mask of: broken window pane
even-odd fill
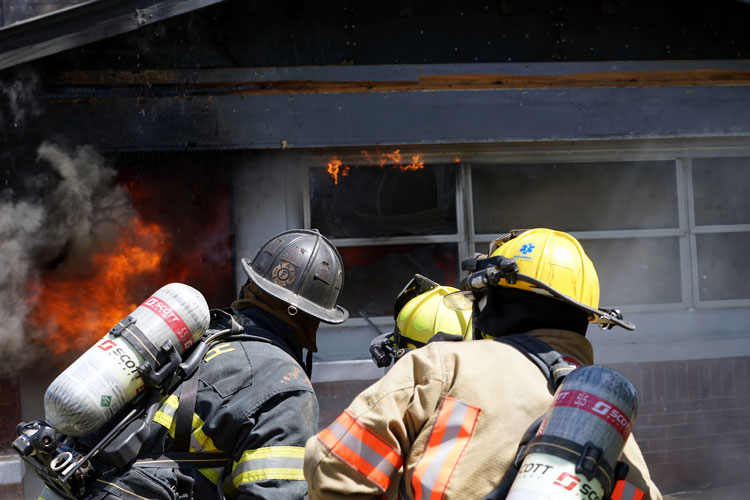
[[[360,311],[364,311],[368,316],[392,316],[394,299],[415,273],[421,274],[441,284],[455,286],[458,279],[458,250],[456,244],[415,244],[405,245],[338,247],[344,262],[345,274],[343,291],[339,302],[350,311],[351,317],[360,317]]]
[[[393,237],[398,236],[457,233],[456,208],[456,179],[457,167],[453,165],[429,165],[422,168],[406,169],[395,166],[363,166],[341,167],[335,177],[324,168],[310,168],[310,188],[311,226],[331,238]]]

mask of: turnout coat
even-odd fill
[[[435,342],[407,354],[380,380],[361,393],[331,425],[306,442],[304,469],[311,499],[370,499],[383,497],[409,499],[478,499],[490,493],[498,484],[515,457],[519,442],[529,425],[546,411],[553,399],[542,371],[521,352],[512,346],[491,339],[467,342]],[[632,434],[626,443],[622,459],[631,466],[626,481],[617,483],[613,500],[661,500],[661,495],[651,479],[645,462]],[[547,343],[553,349],[583,365],[593,364],[593,350],[590,343],[579,333],[557,330],[534,330],[527,333]]]

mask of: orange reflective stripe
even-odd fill
[[[384,491],[388,488],[392,475],[401,467],[403,460],[397,449],[392,446],[371,430],[357,422],[352,415],[345,411],[328,427],[318,433],[318,439],[335,455],[345,463],[374,483]]]
[[[449,482],[458,463],[473,434],[481,410],[452,397],[446,397],[439,412],[426,449],[415,469],[412,479],[415,500],[439,500],[444,498]]]
[[[613,500],[643,500],[645,497],[645,493],[641,490],[633,485],[623,480],[618,480],[615,485],[611,498]]]

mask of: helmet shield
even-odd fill
[[[336,304],[343,285],[343,262],[338,252],[331,242],[315,230],[300,230],[282,232],[269,241],[261,248],[252,261],[242,258],[241,263],[249,279],[259,287],[273,296],[326,323],[337,324],[343,323],[348,317],[348,310]]]

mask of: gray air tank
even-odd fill
[[[151,352],[168,340],[180,355],[197,341],[208,326],[210,313],[206,300],[200,292],[185,284],[172,283],[162,287],[133,311],[126,320],[121,321],[118,325],[133,324],[147,340],[139,341],[142,345],[138,350],[122,335],[117,335],[110,331],[57,377],[47,389],[44,398],[46,421],[61,433],[76,437],[87,435],[98,429],[130,401],[143,389],[144,383],[137,368],[144,360],[139,351],[156,360],[157,354]]]
[[[594,365],[578,368],[566,377],[559,388],[535,436],[526,447],[525,456],[507,497],[508,500],[591,500],[608,498],[615,485],[617,464],[637,414],[637,396],[632,384],[617,371],[601,366]]]

